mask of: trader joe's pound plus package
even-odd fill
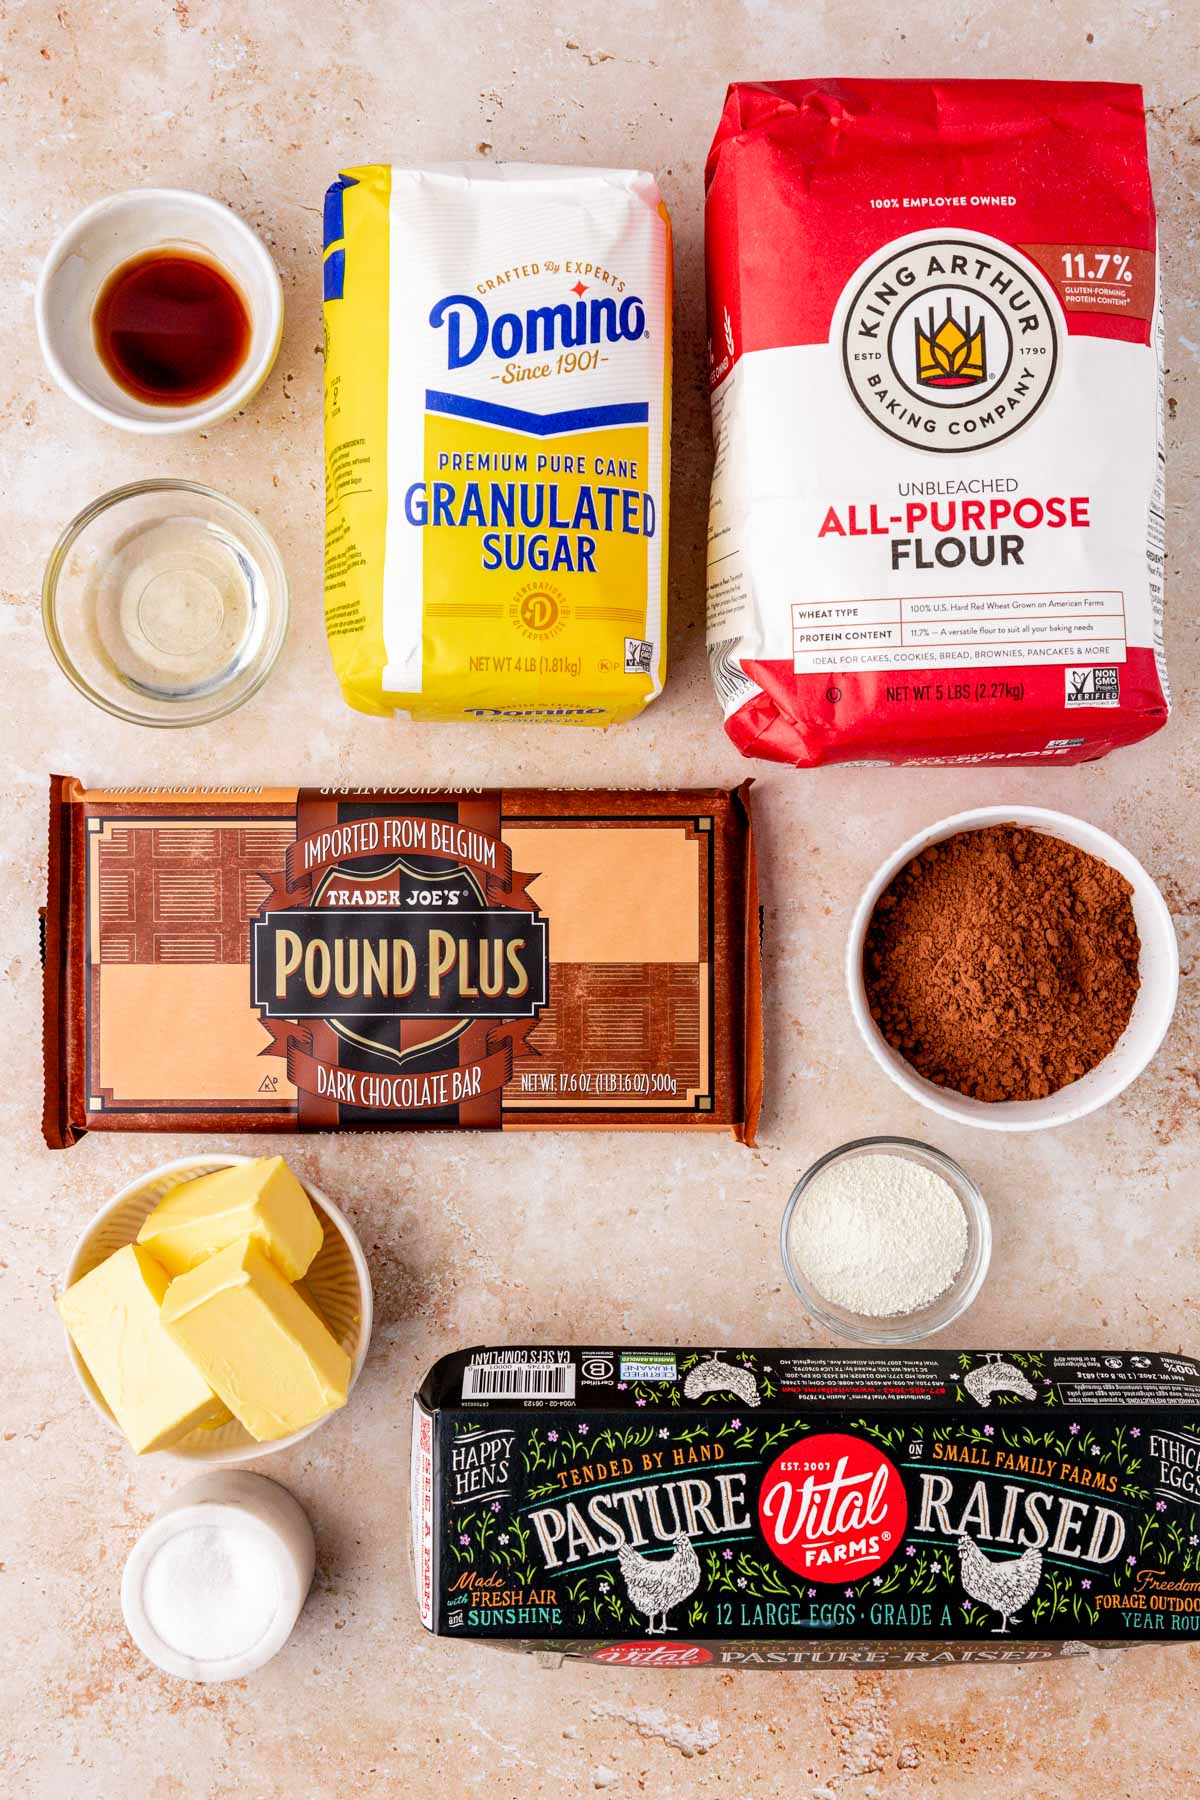
[[[473,1348],[441,1359],[414,1401],[412,1523],[417,1594],[423,1625],[437,1634],[630,1666],[695,1668],[889,1666],[1033,1660],[1104,1645],[1200,1642],[1200,1366],[1190,1357],[1122,1352],[900,1352],[637,1347],[603,1339],[587,1347]]]
[[[61,775],[51,779],[48,903],[44,915],[45,1141],[62,1149],[89,1131],[199,1131],[641,1129],[725,1130],[752,1144],[762,1088],[758,888],[747,790],[614,791],[232,788],[92,789]]]
[[[731,87],[708,162],[706,227],[712,403],[716,449],[710,520],[708,628],[710,663],[731,738],[748,755],[804,766],[835,762],[1080,762],[1150,735],[1166,721],[1168,702],[1162,643],[1161,337],[1155,227],[1140,89],[1124,85],[1050,82],[831,80]]]
[[[597,726],[632,717],[660,692],[664,678],[671,323],[670,223],[651,175],[630,171],[465,164],[423,169],[371,166],[344,171],[328,192],[325,211],[326,439],[326,624],[333,660],[346,700],[361,711],[427,718],[531,718]]]

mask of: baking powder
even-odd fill
[[[788,1230],[789,1253],[794,1264],[824,1299],[868,1317],[885,1317],[911,1313],[930,1303],[949,1287],[964,1262],[969,1238],[965,1212],[952,1186],[932,1169],[900,1155],[881,1153],[837,1159],[820,1172],[803,1192],[793,1211]]]

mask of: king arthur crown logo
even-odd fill
[[[924,329],[918,316],[915,322],[917,378],[922,385],[937,388],[968,387],[987,380],[987,363],[984,321],[976,314],[977,322],[973,329],[971,310],[967,306],[962,325],[956,320],[947,299],[945,319],[937,326],[933,307],[928,312],[928,328]]]
[[[1043,275],[1017,249],[977,233],[945,234],[917,233],[892,242],[856,270],[843,293],[837,317],[844,375],[855,400],[881,431],[914,449],[961,455],[1001,442],[1031,421],[1052,389],[1059,357],[1060,323],[1056,300]]]

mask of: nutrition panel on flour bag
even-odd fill
[[[600,726],[634,716],[661,691],[665,674],[665,585],[670,396],[671,234],[654,178],[644,172],[463,163],[424,170],[369,166],[344,172],[327,195],[325,229],[327,543],[325,624],[344,696],[358,710],[433,718],[520,717]]]
[[[1161,334],[1154,217],[1139,88],[1068,83],[827,81],[732,87],[709,159],[706,226],[715,461],[710,520],[708,631],[710,662],[731,738],[746,754],[806,766],[832,762],[1083,761],[1149,735],[1165,722],[1168,705],[1162,642]]]

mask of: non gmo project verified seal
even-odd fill
[[[1067,709],[1078,707],[1118,707],[1120,702],[1119,669],[1115,666],[1097,667],[1066,667],[1065,672],[1065,705]]]
[[[653,644],[649,641],[624,638],[624,672],[628,674],[643,673],[650,674]]]

